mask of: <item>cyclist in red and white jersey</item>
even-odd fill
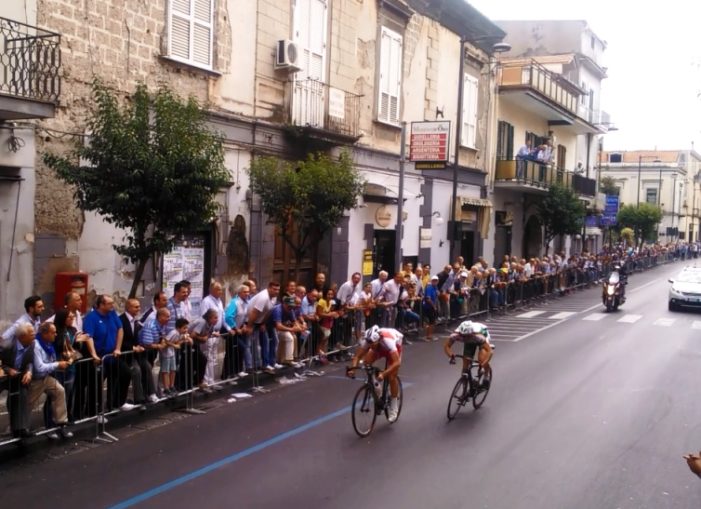
[[[403,334],[392,328],[381,328],[376,325],[367,330],[356,351],[350,366],[347,370],[348,377],[354,377],[354,371],[361,359],[367,365],[371,365],[379,358],[386,358],[386,368],[377,375],[377,381],[388,380],[390,388],[390,406],[388,418],[390,422],[396,420],[398,413],[398,404],[399,386],[397,378],[401,364],[401,358]]]

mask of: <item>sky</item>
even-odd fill
[[[693,0],[669,0],[659,3],[607,0],[574,1],[570,0],[467,0],[490,20],[585,20],[596,35],[608,44],[601,64],[608,69],[608,77],[602,84],[602,109],[609,113],[618,131],[608,133],[604,140],[604,150],[668,150],[693,148],[701,154],[701,25],[701,3]]]

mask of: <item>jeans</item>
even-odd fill
[[[253,369],[253,362],[252,357],[250,335],[238,335],[238,348],[241,353],[243,360],[243,366],[245,370],[249,370]]]

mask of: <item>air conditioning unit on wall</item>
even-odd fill
[[[296,72],[301,70],[300,63],[301,55],[298,46],[295,42],[288,40],[279,40],[277,43],[275,65],[275,69],[286,70],[289,72]]]

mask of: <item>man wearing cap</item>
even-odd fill
[[[281,302],[274,306],[271,315],[271,321],[273,322],[278,335],[279,343],[277,354],[277,358],[282,364],[297,368],[302,366],[294,360],[294,354],[296,350],[296,344],[297,334],[304,330],[297,321],[297,316],[295,312],[296,301],[295,296],[286,295]]]

